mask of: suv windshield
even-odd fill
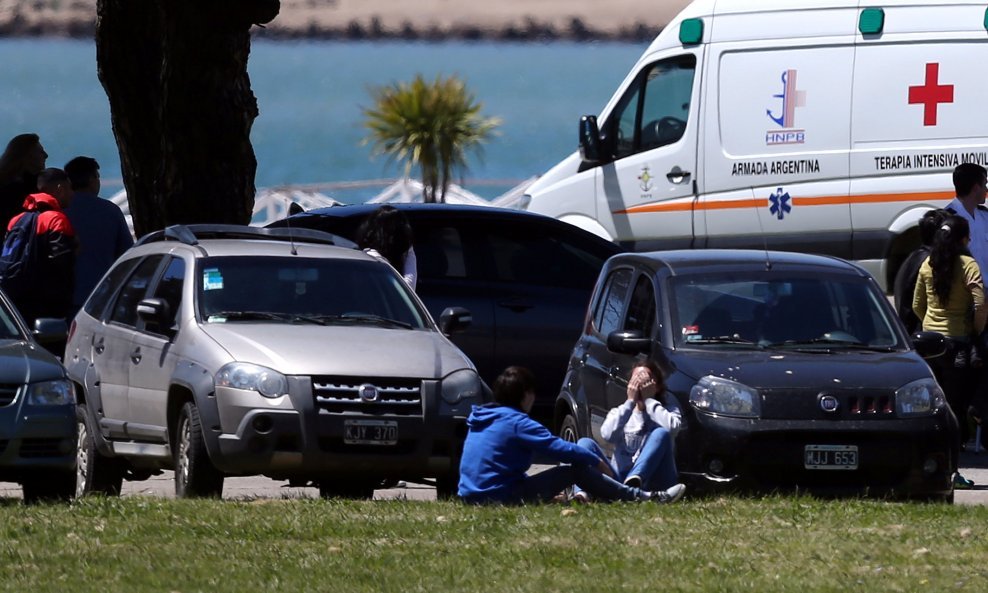
[[[855,348],[883,351],[904,348],[892,322],[880,299],[884,298],[866,280],[857,278],[796,275],[789,276],[775,272],[705,274],[701,276],[680,276],[672,280],[673,319],[677,344],[692,347],[804,348],[813,349]]]
[[[198,309],[201,319],[207,322],[267,322],[333,324],[363,324],[384,327],[419,329],[428,327],[425,314],[417,305],[409,289],[393,271],[379,262],[342,259],[287,257],[255,257],[238,256],[204,258],[198,262],[197,285]]]

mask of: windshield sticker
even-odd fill
[[[217,268],[209,268],[204,270],[203,275],[203,290],[205,291],[223,289],[223,278],[220,272]]]

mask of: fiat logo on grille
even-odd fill
[[[378,400],[379,395],[378,388],[371,384],[363,384],[358,387],[358,394],[363,401],[370,402],[374,402]]]
[[[838,399],[834,396],[830,395],[825,395],[820,398],[819,402],[822,410],[827,413],[833,413],[837,411],[839,407],[839,403]]]

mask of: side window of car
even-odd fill
[[[123,280],[134,268],[140,260],[140,258],[132,258],[121,262],[108,273],[96,288],[90,296],[84,307],[85,312],[96,318],[101,318],[107,304]]]
[[[608,135],[613,136],[614,158],[621,158],[643,151],[674,143],[682,137],[686,129],[692,93],[696,59],[691,53],[658,62],[646,67],[621,99],[610,117],[607,125]]]
[[[492,258],[494,279],[498,281],[543,286],[591,289],[606,257],[589,251],[572,241],[563,233],[548,233],[549,229],[534,225],[516,225],[508,229],[489,229],[487,235],[490,257]]]
[[[623,329],[640,331],[643,336],[651,336],[656,315],[655,294],[651,280],[648,276],[643,274],[638,277],[631,295]]]
[[[145,296],[150,283],[163,258],[160,254],[144,259],[122,287],[114,304],[110,317],[110,321],[132,327],[136,327],[138,318],[137,313],[137,305]]]
[[[421,226],[414,229],[415,238],[414,245],[418,275],[420,279],[442,280],[448,278],[467,278],[469,272],[465,255],[463,238],[459,229],[451,226]]]
[[[182,301],[183,287],[185,276],[186,265],[183,259],[177,257],[170,260],[165,270],[154,291],[153,296],[161,298],[168,304],[170,317],[168,327],[174,326]]]
[[[610,274],[603,289],[594,314],[594,325],[600,333],[606,335],[620,328],[625,304],[632,275],[632,269],[619,269]]]

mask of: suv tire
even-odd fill
[[[102,494],[108,496],[119,496],[121,491],[124,469],[121,459],[107,457],[99,453],[95,445],[94,435],[91,430],[92,424],[89,420],[88,409],[84,403],[76,406],[76,419],[78,439],[77,443],[75,497],[79,498],[90,493]]]
[[[180,498],[220,498],[222,494],[224,475],[214,467],[209,459],[204,440],[198,410],[194,403],[188,402],[182,406],[176,424],[176,441],[174,445],[175,483],[176,496]]]

